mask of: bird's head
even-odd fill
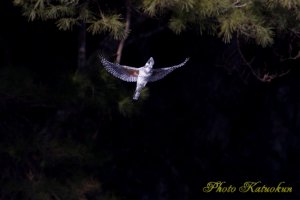
[[[146,66],[147,67],[152,68],[154,64],[154,60],[151,56],[150,59],[147,61]]]

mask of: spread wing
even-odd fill
[[[186,58],[185,61],[177,65],[165,68],[153,69],[153,73],[149,80],[149,82],[153,82],[159,80],[163,78],[174,70],[186,64],[186,63],[189,59],[190,58]]]
[[[138,68],[131,67],[114,63],[112,63],[105,59],[104,57],[100,56],[100,59],[102,64],[106,70],[114,76],[124,81],[131,82],[136,82],[139,72]]]

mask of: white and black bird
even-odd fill
[[[169,67],[163,68],[153,69],[154,61],[155,60],[151,57],[146,63],[143,67],[138,68],[122,65],[110,62],[107,60],[102,56],[100,56],[100,59],[102,64],[108,72],[112,74],[114,76],[124,81],[131,82],[136,82],[136,89],[134,94],[133,99],[136,100],[139,98],[141,91],[146,85],[149,82],[153,82],[161,79],[174,70],[186,64],[186,63],[189,59],[190,58],[186,58],[184,62],[180,63],[180,64]]]

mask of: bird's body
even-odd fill
[[[157,69],[153,69],[154,61],[155,60],[151,57],[146,63],[143,67],[137,68],[112,63],[108,61],[104,58],[100,56],[101,61],[106,70],[116,77],[128,82],[136,82],[136,89],[133,98],[134,100],[138,100],[141,90],[145,87],[148,82],[151,82],[156,81],[161,79],[171,72],[175,69],[180,67],[184,65],[188,60],[188,58],[182,63],[181,64],[170,67]]]
[[[136,100],[139,98],[141,90],[145,87],[149,80],[153,72],[153,69],[152,69],[154,62],[152,58],[151,57],[144,67],[139,68],[139,73],[137,79],[136,89],[134,94],[133,99]]]

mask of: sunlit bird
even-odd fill
[[[133,98],[134,100],[138,100],[139,97],[142,89],[145,87],[148,82],[153,82],[159,80],[163,78],[174,70],[186,64],[186,63],[189,59],[190,58],[186,58],[184,62],[180,63],[180,64],[169,67],[163,68],[153,69],[154,61],[154,60],[151,56],[150,58],[143,67],[137,68],[118,64],[107,61],[103,56],[99,56],[102,64],[106,70],[114,76],[124,81],[131,82],[136,82],[136,89]]]

